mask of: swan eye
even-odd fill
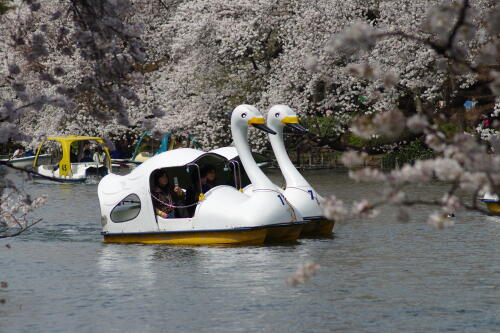
[[[279,112],[274,115],[276,116],[274,117],[279,118],[280,114]]]
[[[246,113],[242,113],[241,116],[242,118],[246,118],[247,114]]]

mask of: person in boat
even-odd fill
[[[24,147],[23,149],[22,147],[18,149],[13,153],[12,159],[24,157],[25,155]]]
[[[211,165],[207,165],[202,168],[200,175],[201,177],[201,183],[202,187],[201,189],[203,194],[207,192],[211,189],[216,186],[215,184],[216,172],[215,167]]]
[[[125,158],[125,156],[124,151],[122,147],[123,145],[121,141],[115,143],[115,149],[111,150],[110,154],[112,159],[121,159]]]
[[[88,152],[88,156],[92,157],[91,145],[89,141],[80,141],[79,145],[81,149],[80,148],[77,157],[77,158],[81,163],[82,161],[82,160],[86,155],[87,151]]]
[[[184,191],[178,186],[172,185],[165,170],[159,170],[153,175],[152,198],[155,214],[160,216],[163,218],[175,218],[175,206],[179,206],[183,203]]]
[[[97,163],[99,165],[104,165],[106,158],[106,154],[101,146],[98,146],[93,156],[93,161]]]
[[[88,151],[84,151],[84,155],[82,159],[80,159],[80,162],[84,163],[85,162],[92,162],[94,161],[90,155],[90,150],[86,150]]]

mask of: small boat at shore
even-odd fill
[[[110,155],[108,150],[102,138],[85,136],[59,136],[48,138],[41,143],[33,161],[33,169],[38,175],[38,179],[61,182],[83,182],[92,177],[99,178],[104,176],[112,171]]]
[[[31,155],[33,156],[25,156],[16,158],[2,159],[0,161],[7,163],[15,167],[25,169],[31,169],[33,165],[35,159],[35,155]],[[51,155],[47,154],[43,154],[39,156],[40,161],[49,159]]]
[[[487,208],[489,212],[490,213],[494,215],[500,215],[500,199],[498,195],[488,193],[483,196],[483,198],[479,200],[486,204]]]
[[[250,197],[232,186],[222,184],[231,182],[232,175],[229,171],[228,160],[221,155],[188,148],[182,148],[161,153],[150,158],[126,175],[122,176],[111,174],[104,177],[98,185],[98,194],[101,208],[102,234],[105,242],[124,243],[156,243],[189,245],[260,244],[267,241],[293,241],[297,239],[304,223],[300,214],[284,200],[282,195],[266,177],[262,178],[258,172],[262,172],[253,159],[247,140],[247,131],[249,126],[271,132],[265,125],[265,120],[255,107],[248,105],[240,105],[233,111],[231,121],[231,131],[243,165],[256,189]],[[179,186],[185,189],[185,202],[181,205],[170,205],[174,210],[174,217],[164,218],[156,213],[152,195],[154,182],[154,174],[159,171],[163,172]],[[220,184],[201,195],[201,184],[200,169],[207,165],[217,166]],[[188,209],[187,214],[181,214],[183,209]]]

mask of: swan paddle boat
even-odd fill
[[[299,120],[297,114],[289,107],[285,105],[275,105],[269,110],[267,118],[268,126],[278,134],[268,137],[280,168],[286,182],[286,186],[283,193],[286,198],[301,214],[308,223],[304,227],[301,235],[319,235],[326,236],[331,235],[334,225],[334,221],[327,219],[323,214],[323,210],[321,206],[322,198],[312,186],[307,181],[295,167],[291,161],[286,151],[283,136],[283,131],[285,126],[290,127],[302,132],[308,131],[299,124]]]
[[[491,214],[496,215],[500,215],[500,200],[498,196],[499,195],[493,194],[488,193],[483,196],[483,198],[479,200],[486,204],[488,210]]]
[[[33,170],[45,179],[61,182],[83,182],[92,177],[101,177],[111,172],[111,162],[109,152],[102,138],[85,136],[59,136],[48,138],[41,143],[37,151],[33,164]],[[92,145],[99,151],[97,161],[94,156],[92,149]]]
[[[284,189],[274,185],[285,197],[290,204],[299,212],[307,223],[302,229],[301,236],[331,236],[334,225],[334,221],[328,220],[323,214],[321,204],[322,198],[297,170],[291,161],[286,151],[283,138],[283,130],[285,126],[290,127],[305,133],[306,129],[300,125],[296,114],[292,109],[285,105],[275,105],[270,109],[267,119],[267,123],[270,129],[277,133],[276,135],[269,135],[269,140],[271,144],[275,155],[286,182],[286,186]],[[237,150],[233,147],[223,147],[210,151],[222,155],[228,159],[235,161],[236,159]],[[244,193],[251,195],[254,186],[251,184],[244,188]],[[241,181],[245,186],[244,177]]]
[[[227,159],[220,155],[189,148],[182,148],[161,153],[150,158],[126,175],[109,174],[102,179],[98,186],[98,194],[101,210],[102,232],[105,242],[126,243],[156,243],[190,245],[260,244],[266,241],[296,240],[304,224],[300,214],[286,201],[284,197],[264,175],[252,157],[247,140],[248,127],[253,126],[262,130],[272,132],[265,125],[265,120],[255,107],[248,105],[240,105],[232,111],[231,128],[234,141],[242,162],[254,186],[254,190],[251,196],[243,193],[233,186],[222,184],[230,181],[232,177]],[[171,206],[174,210],[173,217],[166,218],[156,215],[152,194],[155,173],[159,170],[166,172],[169,179],[185,190],[186,201],[183,205]],[[207,165],[218,165],[217,178],[227,178],[202,195],[200,169]],[[183,208],[189,211],[182,213]]]

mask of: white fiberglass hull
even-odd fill
[[[108,170],[105,166],[98,164],[94,162],[85,162],[83,163],[71,163],[71,175],[60,175],[59,165],[43,165],[39,166],[36,170],[38,174],[42,176],[38,178],[44,180],[48,181],[52,180],[60,182],[85,182],[88,178],[93,177],[99,178],[107,174]]]

